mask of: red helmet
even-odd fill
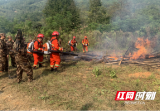
[[[86,38],[87,38],[87,36],[83,37]]]
[[[56,31],[55,31],[51,34],[54,36],[58,35],[59,37],[60,33]]]
[[[73,36],[73,40],[74,39],[77,37]]]
[[[38,36],[36,37],[40,38],[44,38],[44,35],[42,34],[38,34]]]

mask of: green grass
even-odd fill
[[[35,80],[31,83],[24,82],[20,84],[16,84],[14,83],[10,84],[12,88],[28,96],[32,97],[31,101],[33,101],[34,105],[40,109],[44,109],[49,108],[47,109],[68,110],[125,110],[145,110],[150,109],[155,110],[159,109],[159,102],[157,102],[160,98],[160,90],[159,86],[160,82],[159,78],[156,78],[157,70],[152,70],[152,75],[147,78],[129,78],[128,75],[133,74],[139,72],[147,72],[147,69],[143,68],[139,66],[126,66],[122,65],[122,67],[113,66],[109,66],[102,64],[92,64],[88,62],[81,61],[76,63],[74,62],[62,62],[61,66],[58,72],[50,72],[49,67],[41,68],[37,70],[34,70],[34,78]],[[137,105],[133,107],[125,105],[123,101],[115,101],[115,98],[117,91],[140,91],[138,92],[145,91],[157,91],[155,101],[143,101],[147,104],[141,106]],[[27,80],[26,74],[23,74],[24,80]],[[98,71],[98,76],[97,74]]]

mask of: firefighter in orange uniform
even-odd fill
[[[89,44],[87,37],[86,35],[82,41],[83,50],[83,54],[85,51],[88,52],[88,48]]]
[[[34,46],[33,51],[42,51],[43,53],[43,41],[44,35],[42,34],[38,34],[37,38],[39,38],[34,42]],[[34,63],[33,68],[36,69],[38,68],[38,63],[40,68],[41,66],[42,68],[43,57],[44,56],[37,53],[33,53],[34,61]]]
[[[71,51],[75,51],[75,48],[73,48],[77,46],[77,41],[75,40],[76,38],[74,35],[72,40],[69,41],[68,44],[70,45]],[[73,46],[75,46],[73,47]]]
[[[57,53],[52,52],[50,55],[50,65],[51,71],[55,70],[56,72],[59,66],[60,66],[61,58],[60,60],[60,55],[61,54]],[[58,33],[60,32],[55,31],[52,33],[52,37],[50,41],[51,43],[51,50],[58,51],[56,50],[63,51],[63,47],[60,47],[58,42],[58,38],[60,34]]]

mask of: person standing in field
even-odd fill
[[[43,52],[43,41],[44,35],[42,34],[38,34],[37,38],[39,38],[34,42],[34,46],[33,51],[37,51]],[[41,66],[42,68],[43,57],[43,56],[44,55],[40,54],[34,52],[33,55],[34,59],[34,63],[33,68],[36,69],[38,68],[38,63],[40,68]]]
[[[61,60],[60,55],[61,54],[57,53],[52,52],[50,55],[50,65],[51,71],[57,71],[58,67],[59,68]],[[59,32],[55,31],[52,33],[52,37],[50,41],[51,43],[51,50],[56,51],[63,51],[63,47],[60,47],[58,40],[59,34],[60,36]]]
[[[20,30],[18,30],[18,32],[16,36],[16,41],[15,41],[13,46],[13,50],[15,54],[15,60],[17,67],[17,72],[16,70],[17,77],[17,81],[19,84],[22,80],[22,76],[24,70],[25,71],[28,77],[28,82],[32,82],[33,80],[33,72],[32,67],[27,57],[27,49],[24,44],[24,41],[22,35],[22,31]]]
[[[67,43],[70,45],[71,52],[77,50],[75,49],[77,45],[77,41],[75,39],[77,38],[74,36],[72,37],[74,38]]]
[[[89,43],[86,35],[82,41],[83,53],[86,52],[88,52],[88,49]]]

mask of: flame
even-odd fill
[[[129,59],[135,59],[133,60],[138,59],[140,59],[138,58],[144,59],[146,54],[148,53],[147,47],[148,49],[150,47],[150,43],[151,43],[148,39],[144,40],[143,38],[137,38],[137,42],[136,40],[135,46],[138,50],[138,51],[133,53],[131,58]]]
[[[117,60],[119,59],[115,56],[107,57],[111,60]]]
[[[150,55],[149,58],[154,57],[154,55]]]

